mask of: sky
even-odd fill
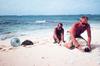
[[[76,14],[74,15],[79,14],[100,14],[100,7],[99,9],[100,5],[100,0],[0,0],[0,15],[72,15]]]

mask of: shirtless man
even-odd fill
[[[61,41],[65,42],[64,39],[64,33],[63,24],[62,23],[58,23],[57,27],[54,29],[54,36],[53,34],[54,43],[56,43],[60,44]]]
[[[91,44],[90,46],[91,40],[91,31],[90,26],[88,22],[88,17],[84,16],[83,15],[80,19],[80,21],[73,24],[70,30],[68,31],[70,35],[71,40],[67,43],[66,44],[65,46],[68,48],[72,48],[70,47],[74,46],[79,49],[83,48],[81,46],[76,39],[77,38],[81,38],[79,37],[84,38],[80,35],[85,31],[87,31],[88,40],[87,41],[89,49],[91,50]]]

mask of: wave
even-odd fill
[[[45,20],[37,20],[39,21],[35,21],[35,23],[47,23],[47,21]]]
[[[16,36],[15,35],[11,33],[7,33],[0,35],[0,40],[5,40],[9,38]]]
[[[5,32],[5,33],[0,35],[0,40],[4,40],[14,37],[23,36],[27,34],[21,33],[19,33],[15,32],[17,33],[9,32]]]

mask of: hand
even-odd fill
[[[57,38],[57,42],[59,45],[60,42]]]

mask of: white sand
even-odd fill
[[[25,35],[27,36],[22,36],[18,37],[21,41],[22,42],[27,39],[32,40],[35,44],[33,46],[23,47],[21,46],[16,48],[12,48],[10,45],[10,42],[11,38],[6,40],[0,41],[0,66],[100,66],[100,43],[99,39],[100,35],[100,30],[98,29],[93,28],[92,31],[92,43],[91,43],[93,47],[96,47],[91,51],[93,52],[88,53],[82,52],[77,49],[73,49],[73,50],[68,49],[63,46],[60,46],[56,44],[53,44],[52,35],[52,30],[44,30],[39,32],[39,31],[34,32],[34,36],[33,34]],[[84,34],[82,35],[85,36],[86,39],[86,34]],[[66,35],[65,38],[66,40]]]

